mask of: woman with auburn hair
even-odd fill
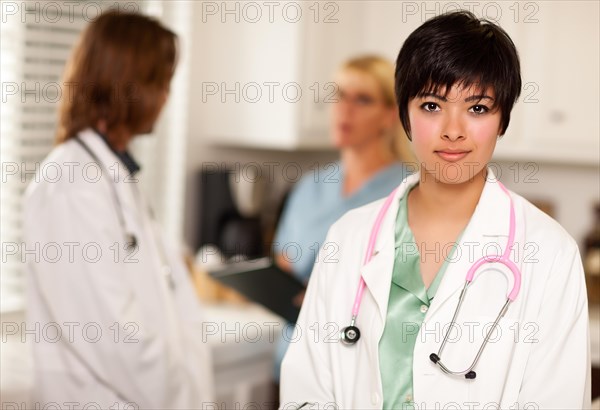
[[[87,27],[68,65],[65,82],[70,88],[62,103],[57,140],[58,144],[45,160],[60,166],[62,177],[51,182],[39,177],[27,188],[24,225],[26,246],[31,248],[52,244],[67,246],[57,258],[28,260],[28,323],[39,328],[53,323],[60,331],[58,340],[41,340],[33,345],[35,372],[34,402],[43,407],[51,403],[77,403],[80,408],[92,403],[101,408],[179,409],[198,408],[211,401],[213,392],[209,351],[201,341],[200,308],[183,262],[167,247],[137,186],[139,167],[126,148],[134,137],[150,132],[166,101],[177,60],[177,36],[155,20],[139,14],[110,11],[100,16]]]

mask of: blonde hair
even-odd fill
[[[340,71],[348,69],[355,70],[366,74],[372,77],[379,86],[384,100],[385,105],[391,108],[396,108],[394,69],[393,64],[388,60],[382,57],[375,55],[365,55],[352,58],[341,65]],[[410,162],[414,160],[409,140],[398,118],[397,124],[389,131],[390,148],[394,156],[402,162]]]

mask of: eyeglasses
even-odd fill
[[[349,103],[353,106],[360,107],[369,107],[374,106],[378,104],[385,104],[383,100],[374,97],[368,94],[364,93],[358,93],[354,95],[349,94],[338,88],[333,98],[334,102],[338,103],[343,102]]]

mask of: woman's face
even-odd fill
[[[161,92],[158,97],[157,105],[153,114],[149,119],[147,124],[145,124],[144,128],[142,133],[149,134],[153,132],[155,126],[166,103],[167,103],[170,92],[170,84],[167,85]]]
[[[395,106],[386,105],[381,87],[371,75],[354,69],[343,69],[336,77],[337,90],[336,101],[332,106],[331,125],[331,132],[334,144],[337,148],[360,147],[382,137],[383,133],[392,128],[397,118]]]
[[[485,169],[492,156],[500,130],[501,113],[499,109],[491,111],[495,96],[493,90],[489,88],[483,92],[476,87],[459,88],[455,83],[445,99],[443,86],[439,91],[441,95],[428,95],[412,99],[409,103],[408,109],[413,149],[422,170],[422,174],[427,173],[441,183],[456,184],[470,180]]]

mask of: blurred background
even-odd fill
[[[66,60],[82,29],[101,11],[115,7],[155,16],[180,36],[181,55],[168,103],[152,136],[134,140],[133,153],[143,166],[139,178],[170,241],[180,244],[193,273],[199,296],[206,302],[207,319],[229,330],[211,336],[218,399],[229,408],[235,403],[265,403],[273,399],[274,349],[285,325],[282,319],[211,281],[204,271],[230,257],[251,258],[269,255],[287,194],[301,178],[340,159],[330,137],[330,109],[335,97],[334,74],[343,62],[358,55],[375,54],[394,60],[406,36],[429,17],[461,7],[499,23],[514,40],[521,57],[523,89],[506,134],[499,142],[494,159],[496,174],[507,187],[529,199],[555,218],[578,241],[585,265],[590,297],[592,351],[597,387],[600,362],[600,204],[600,53],[600,10],[598,1],[433,2],[389,1],[259,2],[231,1],[138,1],[2,2],[1,45],[2,108],[1,115],[2,204],[1,223],[2,259],[1,288],[2,337],[0,386],[3,403],[27,403],[32,364],[27,342],[7,324],[21,322],[25,311],[22,251],[11,246],[21,241],[22,195],[40,162],[53,147],[59,101],[68,88],[61,80]]]

